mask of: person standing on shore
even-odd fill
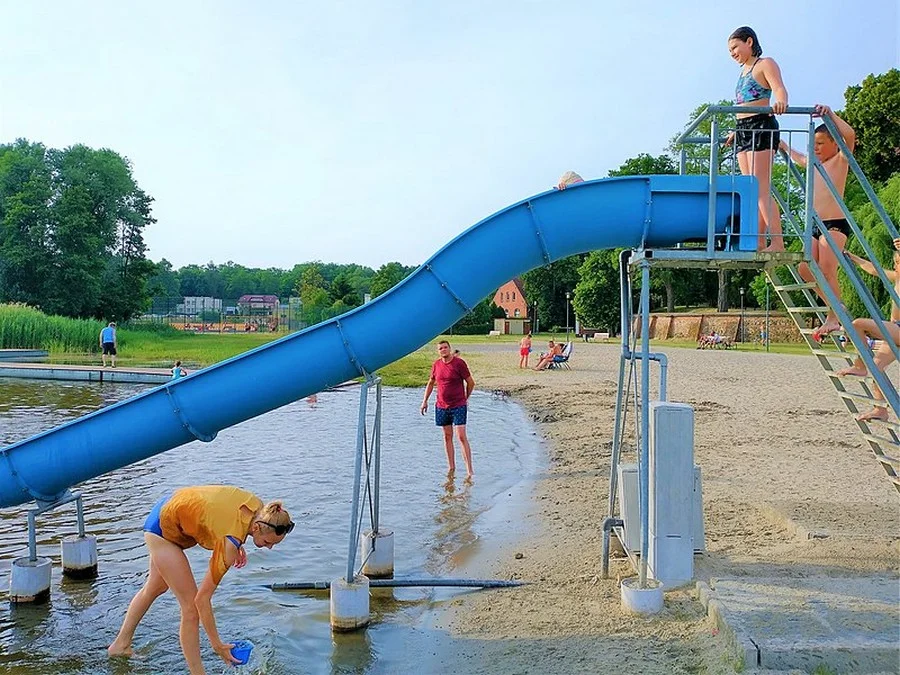
[[[532,336],[530,332],[521,339],[519,347],[520,347],[519,353],[520,357],[519,368],[528,368],[529,355],[532,349]]]
[[[462,450],[468,478],[474,477],[471,450],[466,431],[467,415],[467,401],[475,386],[475,382],[465,361],[458,357],[447,340],[441,340],[437,346],[439,357],[433,364],[420,410],[422,416],[426,413],[431,392],[437,385],[437,395],[435,407],[435,425],[442,427],[444,444],[448,463],[448,474],[455,473],[455,451],[453,439],[453,429],[455,428]]]
[[[107,367],[107,355],[111,360],[111,367],[116,368],[117,347],[116,322],[110,322],[106,327],[101,330],[99,338],[100,348],[101,346],[103,368]]]

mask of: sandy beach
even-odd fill
[[[536,480],[532,509],[510,526],[522,529],[523,539],[483,563],[485,575],[527,580],[529,585],[499,592],[477,593],[455,600],[443,626],[457,638],[458,649],[447,666],[464,673],[728,673],[740,669],[691,589],[667,592],[664,612],[653,618],[632,617],[622,612],[617,579],[634,573],[626,561],[612,561],[610,579],[600,579],[601,523],[607,512],[610,448],[613,428],[619,345],[576,343],[570,371],[520,371],[512,344],[460,345],[481,390],[504,389],[527,409],[548,446],[549,469]],[[895,575],[900,571],[900,514],[897,494],[813,357],[746,352],[663,349],[669,357],[669,400],[693,404],[695,411],[695,460],[702,468],[707,553],[695,556],[696,580],[736,576],[814,576]],[[473,448],[477,468],[477,456],[490,448]]]

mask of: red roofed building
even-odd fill
[[[496,293],[493,300],[494,304],[500,307],[505,311],[507,318],[520,318],[525,319],[529,317],[528,305],[524,293],[523,285],[521,279],[516,278],[501,286]]]
[[[247,294],[240,297],[237,302],[241,314],[246,315],[271,315],[277,313],[279,306],[279,300],[278,296],[272,295],[251,295]]]

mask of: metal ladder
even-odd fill
[[[845,335],[844,331],[835,331],[819,344],[813,337],[814,329],[807,326],[805,318],[811,315],[817,316],[821,323],[830,308],[828,303],[823,304],[815,292],[818,286],[816,282],[804,282],[795,265],[787,265],[791,279],[789,284],[778,278],[778,269],[768,267],[766,272],[773,289],[781,300],[810,350],[814,354],[829,380],[849,412],[876,459],[880,463],[895,487],[900,493],[900,424],[878,420],[864,421],[857,420],[857,415],[863,411],[858,407],[867,403],[891,409],[887,401],[877,401],[872,394],[871,386],[875,383],[873,376],[857,377],[851,376],[839,377],[835,371],[854,362],[857,354],[846,349],[847,340],[841,340]],[[858,387],[860,391],[849,391],[848,387]],[[809,262],[811,269],[816,265],[814,261]],[[836,368],[835,361],[842,364]]]

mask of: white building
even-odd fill
[[[207,311],[221,312],[223,304],[221,299],[203,296],[184,296],[184,302],[176,305],[176,313],[185,315],[194,316],[202,312]]]

